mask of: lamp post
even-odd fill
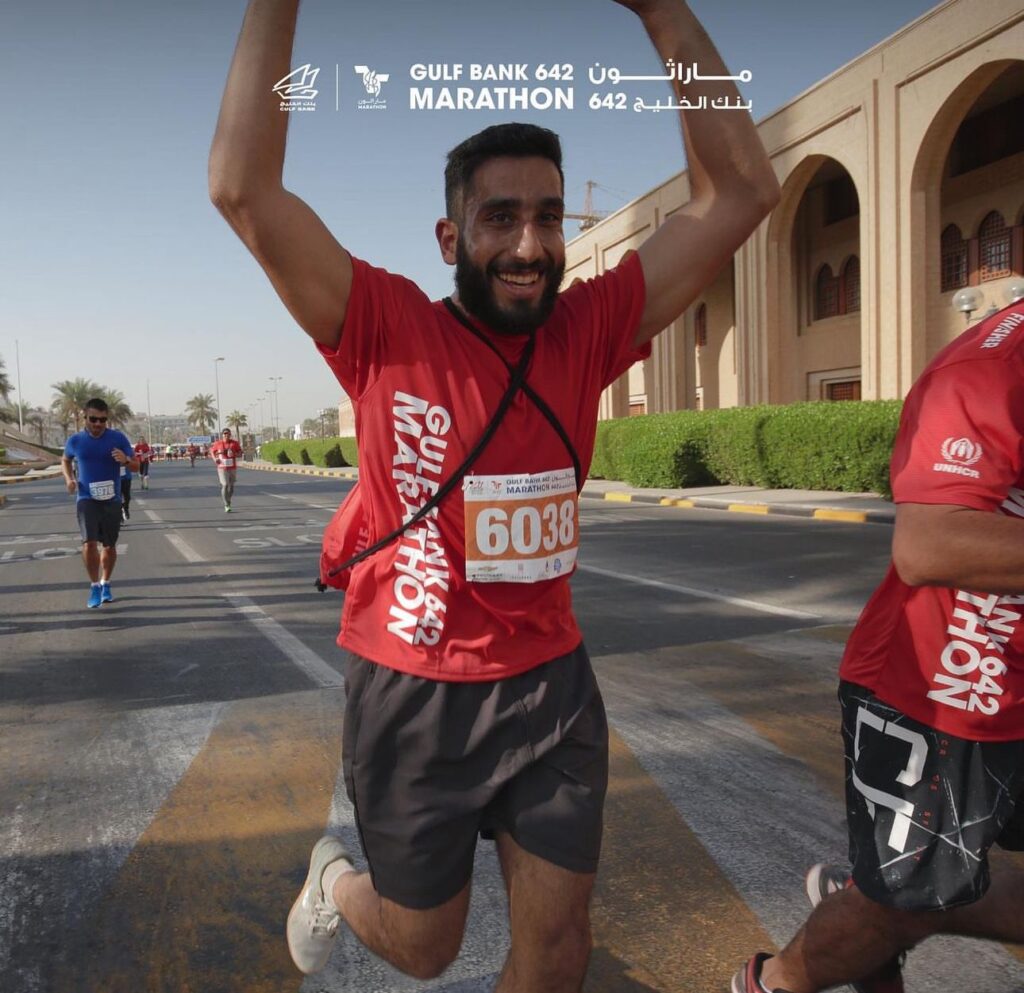
[[[16,373],[17,377],[18,409],[18,414],[19,432],[24,432],[23,417],[24,399],[21,384],[19,339],[15,339],[16,353]]]
[[[276,437],[280,439],[279,418],[279,405],[278,388],[277,383],[279,383],[283,377],[281,376],[268,377],[270,381],[274,383],[273,390],[273,406],[272,408],[275,433]]]
[[[966,324],[970,323],[972,313],[979,309],[983,300],[981,292],[975,288],[969,287],[957,291],[953,296],[951,303],[954,309],[964,314]]]
[[[214,361],[215,382],[217,407],[217,416],[218,436],[222,430],[221,421],[221,407],[219,391],[219,386],[218,363],[223,362],[225,357],[216,357]]]

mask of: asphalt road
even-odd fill
[[[309,846],[329,826],[359,850],[350,807],[340,780],[341,653],[334,643],[342,597],[313,591],[320,533],[348,484],[336,480],[242,471],[232,515],[223,514],[212,466],[157,464],[150,492],[136,492],[113,583],[116,603],[88,612],[72,504],[59,480],[9,487],[0,518],[0,989],[6,993],[186,993],[481,991],[492,989],[507,939],[503,889],[491,846],[480,847],[470,923],[461,959],[436,982],[413,983],[375,961],[350,938],[341,942],[324,974],[303,980],[288,961],[282,933],[285,914],[305,874]],[[585,500],[581,508],[584,536],[573,596],[605,697],[612,729],[612,770],[603,861],[594,908],[595,952],[586,990],[628,993],[726,990],[731,973],[754,951],[782,943],[805,916],[802,873],[812,861],[844,859],[842,764],[834,695],[836,666],[849,626],[885,568],[889,528]],[[941,939],[911,954],[907,989],[997,993],[1024,989],[1023,963],[1003,946]]]

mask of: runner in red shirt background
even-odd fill
[[[455,959],[463,938],[477,834],[495,838],[508,890],[512,938],[499,993],[579,990],[590,953],[589,903],[600,849],[609,739],[603,705],[572,611],[568,583],[578,540],[577,492],[590,463],[601,391],[649,349],[650,339],[672,323],[713,279],[779,199],[778,184],[749,114],[681,111],[692,198],[616,268],[558,294],[564,269],[564,185],[558,136],[532,125],[504,124],[474,135],[449,153],[445,177],[446,215],[435,227],[442,259],[455,267],[456,294],[433,303],[413,283],[351,257],[307,205],[281,185],[287,122],[270,87],[288,73],[298,0],[250,2],[227,84],[210,161],[211,197],[267,273],[295,320],[313,339],[356,406],[363,510],[371,544],[412,519],[481,439],[517,367],[526,362],[526,386],[516,394],[495,434],[459,487],[389,545],[352,568],[339,641],[347,648],[343,761],[369,872],[357,872],[339,839],[327,835],[313,848],[307,880],[288,917],[287,936],[292,958],[304,973],[324,968],[342,917],[363,943],[394,966],[421,979],[438,975]],[[739,102],[738,91],[701,25],[681,0],[618,0],[639,15],[663,63],[699,64],[708,79],[694,84],[703,99]]]
[[[892,490],[897,507],[892,564],[864,610],[848,642],[839,673],[847,778],[847,813],[852,873],[838,866],[815,865],[807,876],[807,891],[815,910],[792,942],[776,957],[756,956],[734,980],[733,993],[753,993],[760,988],[812,993],[849,981],[856,993],[894,993],[902,990],[901,961],[907,950],[931,934],[948,933],[1024,943],[1024,873],[1004,866],[990,871],[987,852],[994,843],[1011,850],[1024,850],[1024,522],[1024,303],[1017,303],[965,331],[930,363],[907,396],[891,463]]]
[[[224,506],[224,511],[230,513],[232,509],[231,503],[235,487],[238,459],[242,457],[242,448],[238,441],[232,438],[232,431],[228,428],[224,428],[221,434],[221,438],[210,446],[210,454],[214,461],[216,467],[221,488],[221,494]],[[195,461],[190,448],[190,457]]]
[[[149,471],[151,462],[153,458],[153,452],[151,447],[146,441],[145,437],[140,436],[133,448],[133,453],[139,464],[139,473],[141,480],[141,488],[145,490],[149,489]]]

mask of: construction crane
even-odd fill
[[[592,193],[594,187],[600,185],[594,181],[589,179],[586,183],[586,190],[583,209],[583,213],[564,213],[562,217],[581,221],[579,230],[586,231],[608,215],[607,211],[594,212]]]

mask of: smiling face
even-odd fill
[[[556,165],[544,157],[499,157],[488,159],[474,171],[470,185],[464,192],[461,223],[448,218],[439,222],[437,233],[445,261],[455,265],[456,299],[466,311],[499,333],[522,334],[538,328],[551,314],[565,268],[562,184]]]

